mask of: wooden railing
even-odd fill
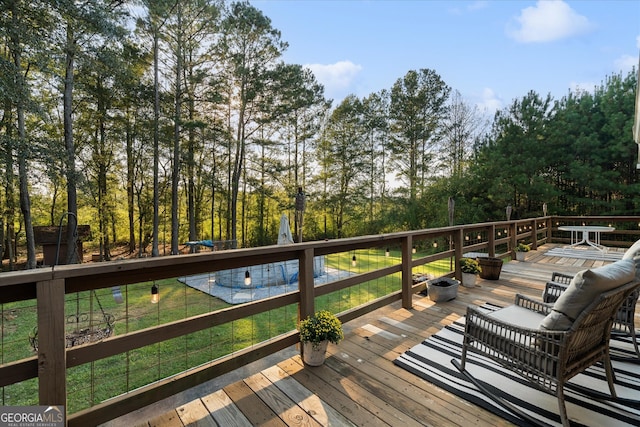
[[[67,405],[67,377],[69,369],[216,326],[289,305],[297,306],[299,319],[315,312],[317,298],[352,286],[398,274],[402,277],[400,289],[338,314],[343,323],[400,299],[404,308],[411,308],[413,294],[426,288],[424,283],[413,283],[413,273],[422,266],[440,260],[452,259],[450,271],[443,271],[442,276],[461,278],[457,262],[465,253],[484,252],[491,256],[508,258],[519,241],[530,243],[534,250],[545,242],[567,242],[569,237],[557,230],[559,225],[613,225],[617,230],[604,236],[602,243],[611,246],[628,246],[640,238],[640,216],[621,217],[546,217],[455,226],[361,237],[205,253],[44,268],[33,271],[13,272],[0,274],[0,306],[30,300],[36,300],[38,339],[37,355],[19,360],[12,360],[0,365],[0,388],[34,378],[38,378],[38,405]],[[65,342],[65,295],[111,287],[283,261],[299,260],[299,285],[297,291],[205,313],[153,327],[117,335],[89,344],[67,348]],[[299,342],[297,330],[293,330],[153,383],[107,400],[68,416],[68,426],[83,426],[100,424],[192,387]],[[401,259],[399,263],[353,275],[314,287],[314,257],[367,249],[391,247],[400,248]],[[448,242],[435,253],[423,256],[413,254],[414,246],[437,240]]]

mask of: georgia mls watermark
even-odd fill
[[[65,427],[65,412],[63,406],[10,406],[0,407],[0,427]]]

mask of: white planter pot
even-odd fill
[[[477,279],[477,275],[473,273],[464,273],[463,271],[462,276],[462,283],[464,287],[474,287]]]
[[[519,261],[525,261],[526,257],[526,252],[517,251],[515,252],[516,256],[516,260]]]
[[[328,347],[328,340],[326,340],[321,342],[314,346],[314,344],[310,342],[304,342],[302,350],[303,361],[306,365],[313,366],[319,366],[323,364],[325,360],[327,345]]]

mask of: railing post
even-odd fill
[[[540,224],[537,219],[533,220],[532,238],[531,249],[533,250],[537,250],[538,231],[539,225]]]
[[[491,224],[488,231],[488,256],[491,257],[495,257],[496,252],[495,249],[495,224]]]
[[[402,263],[401,271],[402,277],[402,307],[406,309],[412,309],[412,287],[413,283],[412,270],[412,236],[410,235],[403,238],[401,243]]]
[[[515,257],[515,249],[517,245],[517,232],[518,234],[517,226],[515,222],[513,222],[509,224],[509,238],[510,236],[509,243],[509,250],[511,254],[511,258],[514,259]]]
[[[39,399],[39,405],[62,405],[66,409],[66,358],[65,317],[65,283],[63,279],[56,279],[48,281],[36,282],[37,296],[38,357]]]
[[[454,252],[455,256],[455,265],[454,269],[455,273],[455,279],[462,280],[462,273],[460,267],[460,260],[463,256],[464,235],[464,231],[462,227],[457,229],[455,236]]]
[[[299,320],[303,320],[315,312],[314,305],[315,296],[314,289],[314,252],[313,248],[307,248],[301,252],[299,260],[299,288],[300,292],[299,315]]]

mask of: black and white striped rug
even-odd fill
[[[526,426],[531,425],[485,396],[456,369],[451,362],[452,359],[460,360],[464,323],[464,317],[404,353],[394,361],[395,364],[448,391],[472,403],[482,407],[517,425]],[[551,426],[561,426],[556,396],[541,391],[531,386],[519,376],[502,368],[494,362],[470,352],[467,356],[467,370],[478,380],[514,405],[542,422]],[[596,365],[584,373],[577,376],[565,387],[565,398],[568,416],[572,426],[640,426],[640,406],[598,401],[585,395],[571,385],[576,384],[608,394],[608,387],[603,367]],[[640,364],[625,362],[613,361],[616,378],[616,391],[619,397],[640,401]],[[613,338],[611,344],[612,354],[633,356],[631,340],[623,338]],[[485,305],[486,310],[494,310],[500,307]]]

